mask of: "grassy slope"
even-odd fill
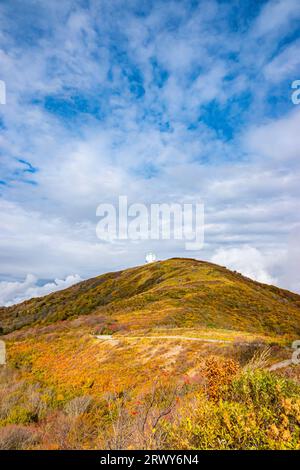
[[[268,364],[290,358],[291,352],[282,347],[287,338],[299,335],[300,318],[299,295],[257,283],[213,264],[186,259],[173,259],[94,278],[60,292],[1,310],[0,323],[7,333],[5,337],[8,354],[8,367],[0,370],[0,449],[10,441],[12,448],[116,448],[219,448],[221,443],[224,448],[297,448],[300,434],[300,406],[299,389],[295,389],[293,402],[285,390],[289,385],[270,374],[247,379],[243,367],[254,356],[271,343]],[[177,398],[173,414],[157,428],[159,435],[153,434],[150,421],[145,431],[139,432],[139,423],[148,413],[148,401],[157,380],[162,386],[155,406],[164,408],[166,391],[183,384],[184,388]],[[76,397],[93,399],[91,410],[71,417],[67,409]],[[161,335],[222,339],[227,343],[205,343],[174,339],[162,340],[151,337]],[[113,341],[101,341],[90,334],[115,332]],[[37,441],[20,444],[20,433],[37,435]],[[113,423],[120,431],[123,443],[114,444]],[[293,366],[293,379],[299,382],[300,366]],[[230,387],[228,398],[222,388],[227,382]],[[272,405],[263,402],[269,397]],[[120,412],[120,400],[125,405]],[[216,392],[222,399],[219,404]],[[165,438],[161,442],[160,431]]]
[[[171,259],[165,261],[100,276],[80,283],[65,290],[40,298],[27,301],[15,306],[0,309],[0,326],[4,334],[29,325],[45,325],[62,320],[88,315],[94,318],[96,323],[110,328],[130,330],[160,326],[175,327],[197,327],[222,328],[266,334],[300,336],[300,296],[278,288],[258,283],[214,264],[188,259]]]

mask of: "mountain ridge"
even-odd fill
[[[120,327],[134,329],[138,327],[157,326],[200,326],[238,329],[282,335],[286,334],[295,335],[300,334],[300,295],[288,291],[274,286],[260,283],[228,269],[210,262],[186,258],[173,258],[166,260],[108,273],[83,281],[68,288],[40,297],[31,299],[9,307],[0,307],[0,332],[6,334],[27,326],[42,325],[93,314],[106,317],[106,323],[113,324],[116,329]]]

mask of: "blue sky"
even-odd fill
[[[291,102],[291,83],[300,77],[300,5],[298,0],[141,1],[119,0],[77,1],[1,0],[0,5],[0,79],[6,81],[6,105],[0,105],[0,280],[0,303],[12,302],[17,298],[38,292],[45,280],[59,279],[58,283],[68,283],[107,271],[143,263],[145,251],[154,250],[161,259],[173,256],[192,256],[221,263],[257,279],[300,291],[299,260],[299,206],[300,108]],[[196,253],[185,253],[183,244],[174,241],[104,244],[96,238],[96,206],[103,202],[115,202],[124,193],[133,202],[183,202],[189,200],[204,202],[206,218],[204,249]]]

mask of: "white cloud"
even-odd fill
[[[297,136],[299,132],[300,124],[300,111],[297,106],[291,104],[295,109],[282,118],[272,120],[265,124],[256,127],[246,133],[245,138],[244,145],[258,157],[277,160],[282,162],[290,160],[299,160],[300,154],[300,142]]]
[[[291,20],[296,21],[300,16],[300,11],[299,4],[298,0],[273,0],[266,3],[261,12],[255,23],[254,28],[255,34],[258,36],[273,34],[280,34],[284,28],[288,28]]]
[[[266,78],[272,82],[277,83],[281,81],[286,78],[290,79],[290,83],[292,83],[294,79],[298,79],[299,77],[300,59],[299,54],[300,44],[299,40],[293,43],[287,47],[270,62],[265,66],[264,73]]]
[[[270,275],[268,271],[268,261],[259,250],[250,246],[246,245],[241,247],[229,248],[222,248],[218,249],[211,259],[212,262],[226,267],[229,269],[237,271],[246,276],[257,281],[268,284],[276,284],[277,280]]]
[[[281,272],[280,285],[292,291],[300,293],[300,272],[299,268],[300,264],[300,246],[299,242],[300,236],[300,227],[299,225],[290,232],[288,239],[287,246],[284,256],[281,260]]]
[[[48,294],[57,291],[67,288],[83,280],[79,275],[70,275],[63,279],[56,279],[52,282],[49,282],[41,286],[38,285],[37,279],[34,275],[28,274],[23,282],[10,282],[4,281],[0,282],[0,306],[10,306],[31,298],[40,297]]]

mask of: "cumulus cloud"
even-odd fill
[[[282,260],[282,267],[281,272],[280,285],[292,291],[300,293],[300,272],[299,268],[300,264],[300,247],[299,243],[300,231],[300,226],[298,225],[291,231],[288,238],[287,247],[284,256]]]
[[[10,306],[31,298],[41,297],[50,293],[67,288],[83,280],[79,275],[70,275],[63,279],[56,279],[52,282],[45,283],[44,285],[38,285],[38,279],[33,274],[28,274],[23,282],[10,282],[4,281],[0,282],[0,306]]]
[[[214,263],[219,264],[228,268],[239,272],[245,276],[260,282],[268,284],[276,284],[277,280],[270,275],[268,271],[268,264],[267,260],[258,249],[247,245],[239,247],[231,248],[219,248],[210,260]]]
[[[300,111],[296,106],[290,113],[278,119],[274,119],[265,124],[253,127],[252,129],[246,132],[244,139],[244,144],[248,151],[253,153],[259,158],[265,158],[280,161],[283,166],[285,162],[289,163],[289,170],[293,168],[291,160],[299,160],[300,150],[300,144],[299,139],[296,138],[300,124]],[[297,169],[297,163],[294,164]]]

